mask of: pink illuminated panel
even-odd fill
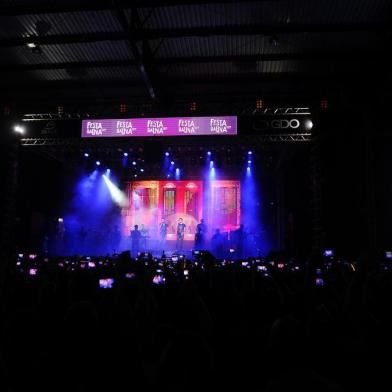
[[[180,136],[215,135],[237,135],[237,116],[212,116],[210,117],[181,117],[159,118],[110,119],[94,119],[82,120],[82,129],[81,136],[84,138],[97,137],[95,138],[110,137],[123,137]]]
[[[123,217],[123,232],[126,236],[135,224],[144,225],[148,230],[149,238],[157,240],[159,236],[159,223],[163,217],[168,222],[168,229],[167,240],[176,240],[176,231],[178,219],[182,218],[186,226],[185,240],[194,240],[197,225],[203,217],[211,233],[217,228],[226,231],[236,230],[240,223],[240,182],[236,180],[211,181],[209,194],[207,196],[203,181],[135,181],[127,184],[127,192],[129,200],[129,206],[122,211]]]

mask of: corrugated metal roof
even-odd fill
[[[91,79],[94,80],[139,80],[139,76],[138,69],[133,66],[119,66],[116,67],[89,68],[75,74],[75,77],[65,69],[45,70],[27,71],[22,74],[13,72],[6,72],[2,73],[3,77],[9,82],[14,81],[21,83],[25,79],[29,81],[62,81],[66,80],[70,81],[87,80]]]
[[[9,17],[0,17],[0,36],[4,38],[11,37],[33,35],[37,35],[36,26],[36,21],[42,21],[49,22],[51,27],[46,35],[67,34],[72,34],[98,32],[102,32],[121,31],[121,27],[116,19],[110,11],[90,11],[88,12],[74,12],[54,14],[24,15]]]
[[[97,61],[114,60],[131,59],[132,55],[128,49],[126,41],[115,41],[111,42],[105,41],[97,42],[81,43],[41,46],[42,54],[34,54],[31,49],[26,46],[22,46],[11,48],[6,48],[2,49],[3,55],[0,59],[0,63],[7,64],[12,64],[16,62],[23,64],[31,64],[52,63],[67,62],[88,61],[92,62]]]
[[[170,66],[160,66],[159,69],[160,74],[164,77],[173,78],[178,77],[179,79],[206,76],[228,76],[252,73],[267,73],[290,72],[294,72],[298,71],[296,68],[296,62],[292,61],[289,62],[285,61],[276,61],[272,62],[269,61],[265,62],[256,62],[249,68],[243,69],[233,62],[223,63],[193,64],[178,64]]]
[[[249,25],[260,24],[311,23],[345,23],[367,21],[389,21],[392,1],[384,0],[323,0],[317,1],[299,0],[297,1],[263,1],[246,3],[242,2],[226,4],[211,4],[163,7],[156,7],[152,13],[148,8],[140,10],[145,28],[178,28],[208,26]]]
[[[287,0],[198,5],[170,6],[138,9],[143,29],[176,29],[192,27],[197,28],[220,26],[284,25],[288,24],[311,25],[319,24],[323,25],[384,22],[390,19],[392,11],[392,0],[323,0],[315,1],[301,0],[291,1]],[[276,34],[277,44],[272,43],[270,35],[231,35],[228,27],[226,36],[186,37],[149,41],[154,57],[162,58],[201,57],[308,53],[313,52],[361,52],[375,50],[384,53],[391,35],[368,31],[356,32]],[[360,66],[368,73],[377,68],[349,61],[341,61],[337,55],[335,59],[324,61],[299,60],[285,61],[252,61],[196,63],[175,63],[171,65],[155,65],[153,68],[163,80],[210,78],[243,76],[278,75],[317,74],[321,75],[343,73]],[[49,45],[41,45],[42,54],[34,54],[27,46],[1,47],[0,64],[44,64],[74,62],[87,62],[132,59],[127,41],[102,41],[98,42]],[[60,35],[120,31],[121,27],[112,11],[92,11],[51,14],[25,15],[10,17],[0,17],[0,39],[36,34],[36,21],[46,21],[51,24],[47,35],[56,34]],[[4,84],[20,83],[37,81],[118,80],[143,82],[136,67],[130,66],[113,66],[66,70],[62,69],[1,73]],[[45,0],[32,1],[8,0],[4,4],[37,4]],[[70,0],[74,5],[78,0]]]
[[[380,33],[352,32],[348,32],[343,35],[339,33],[330,33],[326,34],[320,33],[280,34],[276,36],[278,43],[276,46],[271,42],[271,36],[256,35],[248,36],[223,36],[201,37],[186,37],[180,38],[164,39],[162,43],[158,40],[151,41],[152,48],[158,48],[155,54],[156,58],[175,57],[180,57],[226,55],[274,54],[299,53],[321,50],[325,51],[329,50],[370,49],[380,44]]]
[[[167,66],[162,66],[158,67],[158,72],[162,78],[175,79],[175,78],[184,79],[188,79],[204,77],[224,77],[249,75],[276,74],[293,74],[298,73],[305,74],[325,74],[338,71],[343,72],[349,72],[352,68],[349,63],[343,63],[338,65],[334,60],[316,62],[318,63],[316,68],[313,61],[295,60],[289,61],[260,61],[244,66],[235,62],[199,64],[179,64]]]

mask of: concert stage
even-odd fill
[[[258,118],[241,118],[238,122],[235,116],[116,119],[78,121],[77,126],[82,128],[82,139],[59,138],[66,123],[56,122],[58,136],[44,139],[24,139],[20,165],[24,177],[23,185],[32,207],[23,220],[31,223],[20,228],[22,241],[21,248],[57,255],[88,254],[97,256],[132,250],[131,232],[137,224],[141,234],[138,250],[157,254],[176,251],[187,252],[200,246],[217,254],[236,256],[257,256],[287,249],[294,253],[293,243],[301,244],[301,235],[304,239],[303,250],[309,243],[309,228],[308,203],[310,199],[308,162],[309,158],[309,111],[302,108],[290,113],[286,110],[265,111],[265,116]],[[277,132],[272,128],[273,119],[294,122],[297,134]],[[206,227],[200,245],[196,241],[197,227],[203,218]],[[30,124],[30,134],[48,131],[46,127],[37,129],[42,123]],[[184,224],[183,241],[178,245],[178,226],[180,218]],[[159,231],[162,220],[168,226],[164,235]],[[38,188],[50,190],[48,194],[32,192]],[[34,170],[30,164],[32,158],[37,163]]]
[[[234,180],[213,180],[206,184],[202,181],[163,181],[144,181],[130,182],[125,185],[128,198],[128,206],[122,210],[123,222],[122,229],[123,235],[129,234],[134,225],[143,225],[148,228],[150,241],[159,241],[159,223],[163,219],[167,222],[168,226],[166,241],[176,241],[176,231],[178,219],[182,218],[186,226],[185,241],[193,241],[196,233],[196,227],[200,220],[207,217],[211,226],[210,230],[219,229],[223,232],[230,232],[238,228],[241,220],[240,209],[241,194],[240,189],[240,181]]]

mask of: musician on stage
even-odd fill
[[[138,229],[138,225],[136,225],[134,226],[134,230],[132,230],[130,234],[132,243],[132,257],[136,258],[138,255],[140,247],[141,232]]]
[[[149,237],[148,233],[148,229],[145,228],[144,224],[141,224],[140,232],[141,236],[141,248],[143,251],[147,251],[147,240]]]
[[[166,245],[166,240],[168,225],[163,217],[162,219],[159,226],[159,230],[160,240],[159,245],[161,250],[164,250]]]
[[[197,248],[195,249],[203,249],[205,246],[205,241],[207,233],[207,226],[204,222],[204,219],[201,219],[199,224],[197,225],[196,229],[195,242],[195,246],[197,242]]]
[[[178,250],[182,250],[183,248],[183,243],[185,234],[185,230],[186,226],[183,222],[183,218],[179,218],[177,226],[177,236],[176,249]]]

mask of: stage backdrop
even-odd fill
[[[163,217],[169,225],[168,229],[167,240],[175,240],[177,223],[179,218],[183,218],[186,228],[185,240],[193,240],[198,222],[203,218],[209,229],[210,236],[216,228],[229,232],[239,227],[240,221],[240,182],[236,180],[216,180],[205,183],[201,181],[137,181],[127,183],[126,188],[129,201],[128,207],[122,210],[123,220],[123,235],[128,235],[134,225],[144,225],[151,240],[158,240],[159,223]]]

